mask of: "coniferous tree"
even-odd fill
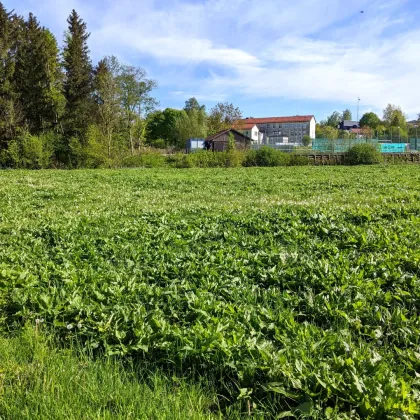
[[[25,22],[23,39],[18,52],[16,61],[15,82],[16,90],[19,95],[19,100],[23,110],[25,122],[30,134],[38,134],[56,126],[63,106],[63,98],[61,94],[61,75],[58,57],[58,47],[55,39],[49,31],[41,27],[35,17],[31,13],[27,22]]]
[[[83,139],[90,121],[92,102],[92,69],[87,42],[90,35],[87,31],[86,23],[81,19],[74,9],[68,19],[68,32],[65,39],[65,45],[63,53],[65,74],[64,93],[66,99],[65,120],[65,131],[68,138],[73,136],[77,137],[83,144]]]
[[[16,98],[16,94],[14,90],[15,58],[18,47],[22,25],[22,20],[15,15],[7,11],[0,1],[0,150],[7,148],[9,140],[15,136],[18,129],[21,118],[21,113]]]

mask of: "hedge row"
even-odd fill
[[[199,151],[188,154],[181,154],[165,155],[157,153],[145,153],[129,157],[123,160],[122,166],[129,167],[164,168],[164,167],[179,168],[204,168],[227,167],[265,167],[288,166],[296,166],[309,165],[311,162],[307,156],[292,154],[288,154],[269,147],[263,147],[258,150],[238,151],[238,150],[223,152]],[[364,164],[373,164],[380,163],[382,158],[380,153],[374,146],[367,144],[360,144],[355,146],[347,153],[346,162],[351,165]]]

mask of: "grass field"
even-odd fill
[[[2,334],[0,345],[0,418],[79,418],[81,412],[88,418],[208,418],[252,416],[256,418],[413,419],[419,417],[420,379],[420,171],[417,166],[309,167],[174,170],[0,171],[0,319]]]

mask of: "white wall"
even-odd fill
[[[310,122],[310,134],[309,134],[312,139],[315,139],[316,137],[316,123],[315,118],[311,118],[313,119]]]
[[[245,135],[251,138],[252,141],[258,143],[259,145],[260,141],[260,134],[259,130],[257,126],[254,126],[252,129],[248,130],[242,130],[241,132]]]

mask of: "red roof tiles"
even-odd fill
[[[250,130],[256,125],[255,123],[251,123],[245,122],[247,120],[242,120],[240,121],[234,125],[234,129],[235,128],[239,130]]]
[[[250,124],[259,124],[282,123],[292,123],[297,122],[295,123],[304,122],[309,122],[314,118],[313,114],[308,116],[301,116],[279,117],[256,118],[249,118],[241,120],[240,121],[241,123]]]

